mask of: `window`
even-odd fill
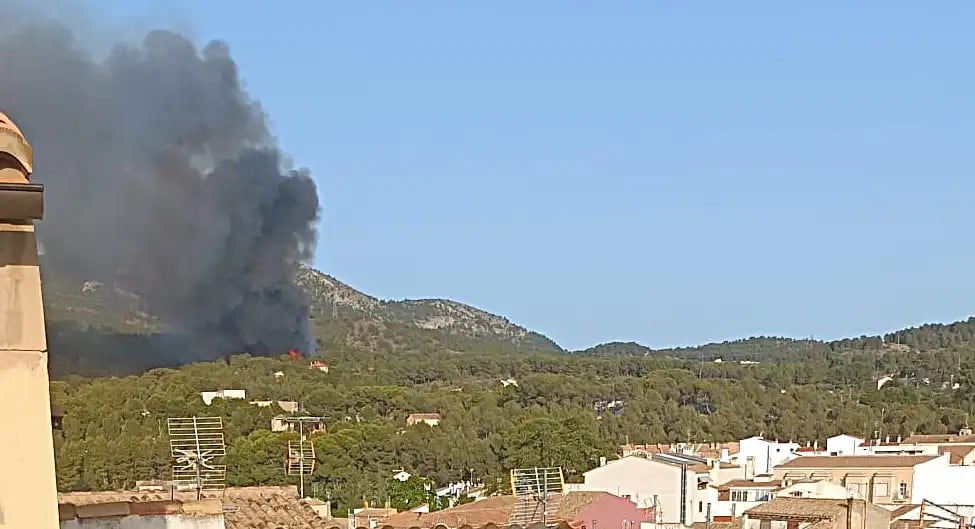
[[[759,527],[759,529],[771,529],[771,522],[772,521],[763,519],[764,520],[760,520]]]
[[[698,511],[699,513],[703,513],[704,508],[703,503],[703,501],[699,501],[698,506]]]
[[[901,498],[906,500],[908,496],[908,492],[907,485],[905,482],[900,482],[898,487],[898,491]]]
[[[747,501],[747,490],[731,490],[730,497],[732,502],[743,502]]]
[[[873,483],[873,498],[885,498],[889,496],[889,484],[882,482],[880,483]]]
[[[768,501],[770,498],[770,491],[766,490],[757,490],[756,493],[755,501]]]
[[[858,483],[847,483],[846,487],[849,492],[854,494],[855,495],[859,495],[861,491],[861,485]]]

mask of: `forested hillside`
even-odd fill
[[[898,331],[879,336],[863,336],[832,341],[820,341],[812,339],[796,339],[780,337],[757,337],[691,347],[666,349],[653,349],[634,342],[615,342],[597,345],[582,352],[586,354],[601,356],[663,356],[711,361],[718,360],[774,361],[789,360],[807,354],[848,353],[868,353],[876,355],[888,352],[902,353],[939,351],[952,352],[975,351],[975,317],[967,320],[946,324],[930,324]]]
[[[756,434],[807,442],[841,432],[872,436],[956,431],[967,423],[975,402],[969,389],[975,375],[975,355],[944,356],[942,352],[907,355],[893,350],[877,356],[804,353],[800,362],[746,365],[638,356],[604,357],[550,353],[459,354],[433,351],[422,354],[396,354],[345,347],[329,350],[330,373],[309,370],[305,359],[235,357],[226,362],[187,365],[176,370],[158,369],[133,377],[88,379],[73,376],[52,383],[53,402],[65,410],[64,429],[56,441],[59,485],[63,490],[124,488],[141,479],[164,478],[169,474],[165,419],[170,416],[219,415],[226,421],[230,483],[240,485],[289,482],[281,469],[288,435],[269,432],[270,418],[281,410],[250,405],[252,399],[295,399],[306,413],[325,416],[329,432],[315,436],[319,464],[312,479],[316,495],[329,495],[343,507],[365,500],[383,502],[392,470],[402,468],[442,483],[475,475],[503,488],[503,472],[513,467],[557,463],[574,479],[624,442],[726,441]],[[875,371],[931,374],[930,384],[903,381],[875,390]],[[220,401],[206,407],[197,392],[219,388],[247,389],[247,400]],[[438,412],[444,417],[439,427],[405,427],[405,416],[414,412]],[[597,416],[596,403],[613,400],[623,401],[622,412]],[[940,389],[941,378],[960,382],[962,390]],[[501,379],[515,378],[518,385],[503,386]]]
[[[329,374],[307,369],[307,359],[232,357],[224,361],[151,369],[182,364],[177,336],[144,310],[136,297],[107,285],[44,277],[53,374],[52,401],[65,411],[64,429],[56,439],[59,487],[64,490],[124,488],[141,479],[166,478],[169,472],[166,417],[215,414],[225,418],[231,485],[286,483],[282,462],[289,435],[269,432],[271,418],[282,410],[252,406],[250,400],[297,400],[304,413],[325,416],[328,432],[314,437],[319,461],[309,490],[337,501],[338,507],[386,500],[392,470],[402,468],[442,484],[474,475],[497,487],[505,486],[504,472],[512,467],[557,464],[573,479],[627,442],[726,441],[757,434],[810,443],[841,431],[865,436],[958,431],[975,411],[975,319],[948,325],[930,325],[886,335],[829,342],[761,337],[684,349],[653,350],[634,343],[612,343],[568,354],[550,340],[481,310],[444,300],[388,302],[369,297],[323,274],[306,269],[301,281],[311,301],[318,356],[331,363]],[[249,398],[205,406],[198,392],[224,388],[246,389]],[[441,412],[443,420],[439,427],[405,427],[405,416],[414,412]],[[623,402],[614,412],[596,412],[608,401]],[[877,391],[877,378],[889,374],[895,380]],[[84,378],[104,374],[132,374],[122,378]]]
[[[297,281],[308,296],[312,312],[312,326],[320,349],[347,346],[380,353],[423,354],[432,351],[450,351],[460,353],[563,352],[551,339],[517,325],[504,318],[454,301],[434,299],[424,300],[383,301],[359,292],[331,277],[309,268],[303,268]],[[146,310],[136,296],[109,284],[69,276],[56,270],[44,268],[44,291],[52,372],[56,377],[69,374],[98,375],[138,374],[154,367],[176,367],[190,359],[179,357],[179,336]]]

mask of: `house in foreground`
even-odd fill
[[[717,491],[711,484],[723,483],[744,476],[744,469],[727,463],[679,454],[655,454],[650,457],[628,456],[607,463],[584,473],[584,484],[567,484],[567,490],[578,491],[602,491],[630,500],[639,507],[654,511],[657,523],[689,525],[697,521],[708,521],[709,506],[717,501]]]
[[[201,501],[196,501],[195,492],[147,491],[72,492],[59,494],[58,498],[62,529],[102,529],[119,527],[126,529],[246,529],[286,527],[290,529],[335,529],[347,527],[346,519],[323,519],[312,506],[298,497],[298,489],[293,486],[265,486],[261,487],[230,487],[221,492],[214,491]]]
[[[806,456],[797,458],[778,467],[774,471],[775,477],[787,485],[806,480],[824,480],[844,487],[852,494],[878,504],[910,502],[914,494],[915,476],[929,466],[936,469],[947,468],[947,456],[882,456],[870,455],[868,456]]]
[[[776,491],[781,488],[781,481],[773,480],[768,476],[761,476],[754,479],[736,479],[717,485],[717,500],[711,504],[711,520],[719,522],[729,522],[741,516],[744,511],[761,503],[769,501],[774,497]]]
[[[562,495],[552,495],[553,511],[551,517],[546,520],[548,524],[577,529],[639,529],[641,524],[654,521],[652,513],[638,507],[630,501],[604,492],[572,492]],[[462,527],[479,528],[492,526],[498,528],[508,527],[516,502],[515,496],[495,496],[479,501],[429,513],[403,512],[383,519],[376,529],[435,529],[458,529]],[[525,526],[540,522],[540,518]]]
[[[861,500],[850,499],[845,500],[784,498],[776,498],[745,511],[741,524],[741,529],[890,529],[890,511]]]

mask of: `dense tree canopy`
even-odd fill
[[[837,433],[900,435],[956,431],[967,423],[974,403],[970,392],[940,388],[948,379],[968,387],[975,372],[975,355],[963,349],[872,354],[823,351],[798,353],[792,360],[746,365],[650,356],[595,356],[559,353],[421,354],[385,354],[333,344],[326,353],[332,369],[328,374],[308,369],[306,359],[231,357],[227,361],[151,370],[139,376],[91,379],[73,376],[52,383],[52,400],[65,410],[64,429],[56,440],[59,488],[67,490],[131,487],[136,480],[168,477],[169,469],[166,417],[197,415],[224,417],[228,446],[228,482],[235,486],[294,482],[283,472],[285,447],[295,434],[270,432],[270,420],[280,409],[251,406],[250,399],[297,400],[305,413],[324,416],[328,432],[313,436],[318,462],[308,490],[345,505],[416,500],[390,483],[394,470],[402,469],[441,485],[474,477],[499,490],[507,486],[507,469],[540,465],[562,465],[569,480],[577,480],[603,456],[612,456],[623,442],[727,441],[757,434],[809,443]],[[216,400],[206,407],[198,392],[221,388],[247,389],[247,400]],[[405,426],[407,414],[436,411],[444,417],[439,426]],[[902,379],[877,391],[874,377],[879,373],[894,373]],[[620,400],[615,414],[597,404]],[[517,379],[517,386],[500,383],[509,377]]]
[[[583,352],[566,353],[545,338],[531,333],[515,340],[519,330],[477,312],[465,331],[433,329],[409,322],[412,317],[428,317],[433,305],[418,303],[384,304],[323,279],[310,291],[318,353],[332,365],[329,374],[307,369],[307,359],[231,357],[224,361],[173,368],[171,360],[158,355],[161,344],[172,350],[173,341],[150,316],[140,313],[129,297],[108,288],[87,291],[46,281],[54,403],[65,410],[64,429],[56,438],[58,485],[63,490],[124,488],[138,480],[169,477],[170,468],[165,418],[195,415],[223,417],[228,447],[228,483],[236,486],[295,482],[283,472],[286,445],[296,434],[270,432],[271,418],[282,410],[251,405],[249,400],[296,400],[304,413],[324,416],[328,431],[313,436],[318,462],[305,490],[336,502],[339,509],[364,502],[406,504],[418,502],[417,480],[406,485],[390,482],[398,468],[439,485],[473,478],[496,490],[507,487],[506,471],[522,466],[559,465],[571,481],[626,443],[731,441],[755,434],[807,443],[841,432],[866,436],[953,432],[968,424],[975,405],[975,319],[832,342],[761,337],[683,349],[654,350],[632,343],[605,344]],[[246,389],[247,400],[218,400],[206,407],[198,392],[223,388]],[[336,308],[328,288],[344,288],[367,309]],[[419,412],[441,413],[440,425],[406,427],[406,415]],[[502,335],[485,334],[485,323],[503,326]],[[876,380],[887,374],[896,380],[878,391]]]

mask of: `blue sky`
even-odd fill
[[[897,1],[591,2],[289,2],[276,5],[234,1],[90,0],[88,6],[122,28],[172,27],[201,42],[216,37],[229,43],[252,95],[263,103],[285,150],[314,173],[324,207],[316,266],[366,292],[384,298],[447,297],[496,312],[575,349],[610,340],[635,340],[653,346],[684,345],[763,334],[826,338],[882,332],[929,321],[952,321],[975,313],[975,247],[971,240],[975,126],[974,3]]]

